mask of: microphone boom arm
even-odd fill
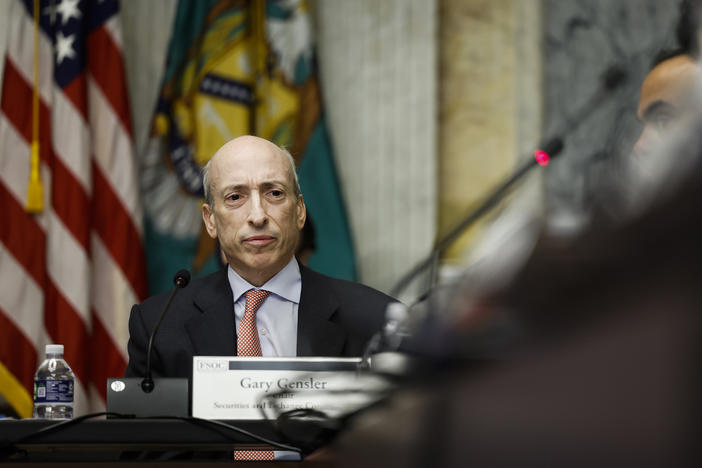
[[[466,216],[453,228],[445,235],[437,241],[433,250],[419,263],[411,270],[402,276],[390,293],[394,298],[416,277],[423,271],[432,266],[438,257],[467,229],[494,207],[504,196],[508,190],[534,167],[538,164],[536,158],[530,158],[506,180],[493,189],[480,205]],[[563,141],[559,138],[554,138],[546,143],[543,150],[553,158],[563,150]]]
[[[505,181],[494,189],[476,209],[471,212],[464,218],[450,231],[436,242],[430,254],[403,276],[400,279],[390,291],[391,296],[396,297],[402,291],[422,272],[432,266],[432,280],[434,276],[433,269],[439,257],[464,231],[478,220],[499,202],[511,186],[524,176],[537,162],[535,158],[530,158],[527,162],[516,171]],[[628,78],[625,70],[616,64],[607,68],[600,77],[600,85],[592,97],[571,116],[566,118],[566,127],[555,133],[557,135],[563,135],[576,129],[598,109],[610,93],[622,85]],[[562,138],[556,137],[549,140],[542,148],[551,158],[555,157],[562,151],[564,144]]]
[[[185,287],[189,283],[190,277],[190,273],[186,270],[179,270],[174,277],[174,281],[175,287],[172,292],[167,303],[162,312],[149,338],[147,349],[147,354],[145,372],[145,376],[141,383],[141,387],[145,393],[149,393],[153,391],[154,387],[154,382],[152,377],[151,358],[153,346],[153,342],[157,332],[161,325],[172,302],[179,290]]]

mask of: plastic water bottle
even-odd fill
[[[33,414],[34,418],[49,419],[71,419],[73,415],[74,395],[74,373],[63,358],[64,346],[59,344],[47,344],[46,349],[46,357],[36,372],[34,379],[34,407]]]

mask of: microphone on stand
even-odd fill
[[[600,78],[600,85],[591,97],[571,115],[565,118],[564,124],[555,133],[555,137],[549,139],[538,149],[534,150],[533,155],[504,181],[493,189],[476,209],[470,212],[450,231],[436,242],[430,254],[422,260],[413,268],[400,278],[390,292],[391,296],[396,297],[421,273],[429,268],[434,268],[441,254],[456,241],[463,232],[491,210],[506,194],[511,187],[536,166],[544,166],[561,153],[564,147],[564,140],[566,136],[574,131],[598,109],[609,95],[627,81],[627,71],[618,65],[612,65],[606,69]],[[434,275],[432,275],[430,287],[423,297],[431,291]]]
[[[188,417],[190,412],[189,407],[189,391],[187,378],[158,378],[154,380],[152,376],[152,363],[151,359],[155,337],[175,297],[179,291],[187,286],[190,280],[190,274],[188,270],[182,269],[176,273],[174,280],[175,286],[149,337],[144,378],[107,378],[107,396],[106,407],[108,412],[123,415],[133,415],[137,417],[171,416]]]
[[[175,287],[172,292],[167,303],[162,312],[157,323],[150,336],[147,348],[147,355],[145,371],[145,376],[141,384],[142,390],[146,393],[151,393],[154,389],[154,382],[152,377],[151,358],[154,339],[167,313],[174,298],[178,292],[189,284],[190,278],[190,272],[185,269],[180,269],[174,277],[174,281]]]
[[[494,189],[477,208],[464,217],[452,230],[436,242],[434,249],[410,271],[403,275],[391,290],[390,295],[396,297],[420,274],[429,268],[433,269],[440,255],[444,251],[468,228],[493,208],[505,195],[512,186],[529,172],[534,166],[546,166],[550,160],[559,155],[564,146],[561,138],[553,138],[544,144],[542,148],[534,151],[533,157],[519,167],[513,174]],[[372,337],[365,349],[360,366],[361,369],[382,368],[405,368],[407,363],[397,357],[390,357],[382,356],[380,362],[377,355],[386,351],[392,353],[398,349],[403,338],[409,335],[407,323],[410,317],[409,308],[402,303],[390,303],[386,311],[386,323],[382,330]],[[432,280],[427,292],[420,297],[420,301],[427,297],[433,288],[433,273]],[[391,358],[392,366],[384,363]],[[392,369],[388,373],[397,373],[397,369]],[[373,360],[381,363],[376,365]]]
[[[609,96],[627,80],[627,71],[618,65],[612,65],[603,72],[600,78],[600,84],[594,94],[572,114],[564,119],[563,125],[555,132],[555,136],[543,142],[540,148],[534,150],[533,154],[506,179],[487,194],[482,203],[463,218],[445,235],[437,240],[431,252],[398,280],[390,292],[390,296],[397,297],[418,275],[431,268],[429,288],[420,296],[419,301],[428,298],[434,286],[435,269],[441,254],[453,244],[462,233],[485,215],[500,202],[513,186],[535,167],[547,165],[554,158],[560,155],[564,147],[564,138],[574,131],[598,109]],[[411,314],[405,313],[403,323],[388,325],[394,320],[388,310],[386,327],[369,342],[364,353],[362,367],[368,368],[371,355],[383,351],[383,344],[392,343],[393,350],[399,346],[398,341],[408,334],[408,321]],[[394,336],[389,341],[386,334],[391,330],[403,330],[402,336]]]
[[[559,138],[553,138],[544,144],[541,149],[536,149],[532,158],[525,162],[505,180],[489,193],[478,207],[470,212],[453,228],[444,236],[436,242],[434,247],[430,254],[421,261],[412,269],[404,275],[400,279],[391,290],[390,295],[395,297],[407,287],[413,279],[428,268],[433,267],[439,256],[468,228],[490,211],[506,194],[510,188],[533,168],[537,166],[546,166],[554,158],[560,154],[564,147],[563,140]]]

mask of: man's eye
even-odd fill
[[[670,125],[674,118],[674,116],[666,113],[656,114],[656,115],[652,117],[651,122],[659,129],[666,129]]]
[[[272,190],[269,192],[272,196],[277,198],[283,196],[283,191],[275,189],[276,190]]]
[[[228,196],[227,195],[226,199],[232,201],[236,201],[240,199],[241,198],[239,194],[232,194]]]

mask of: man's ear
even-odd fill
[[[296,206],[297,214],[297,226],[298,230],[302,230],[304,226],[306,218],[306,206],[302,194],[299,194]]]
[[[202,218],[209,236],[214,239],[218,237],[217,236],[216,225],[214,219],[214,212],[209,205],[206,203],[202,205]]]

